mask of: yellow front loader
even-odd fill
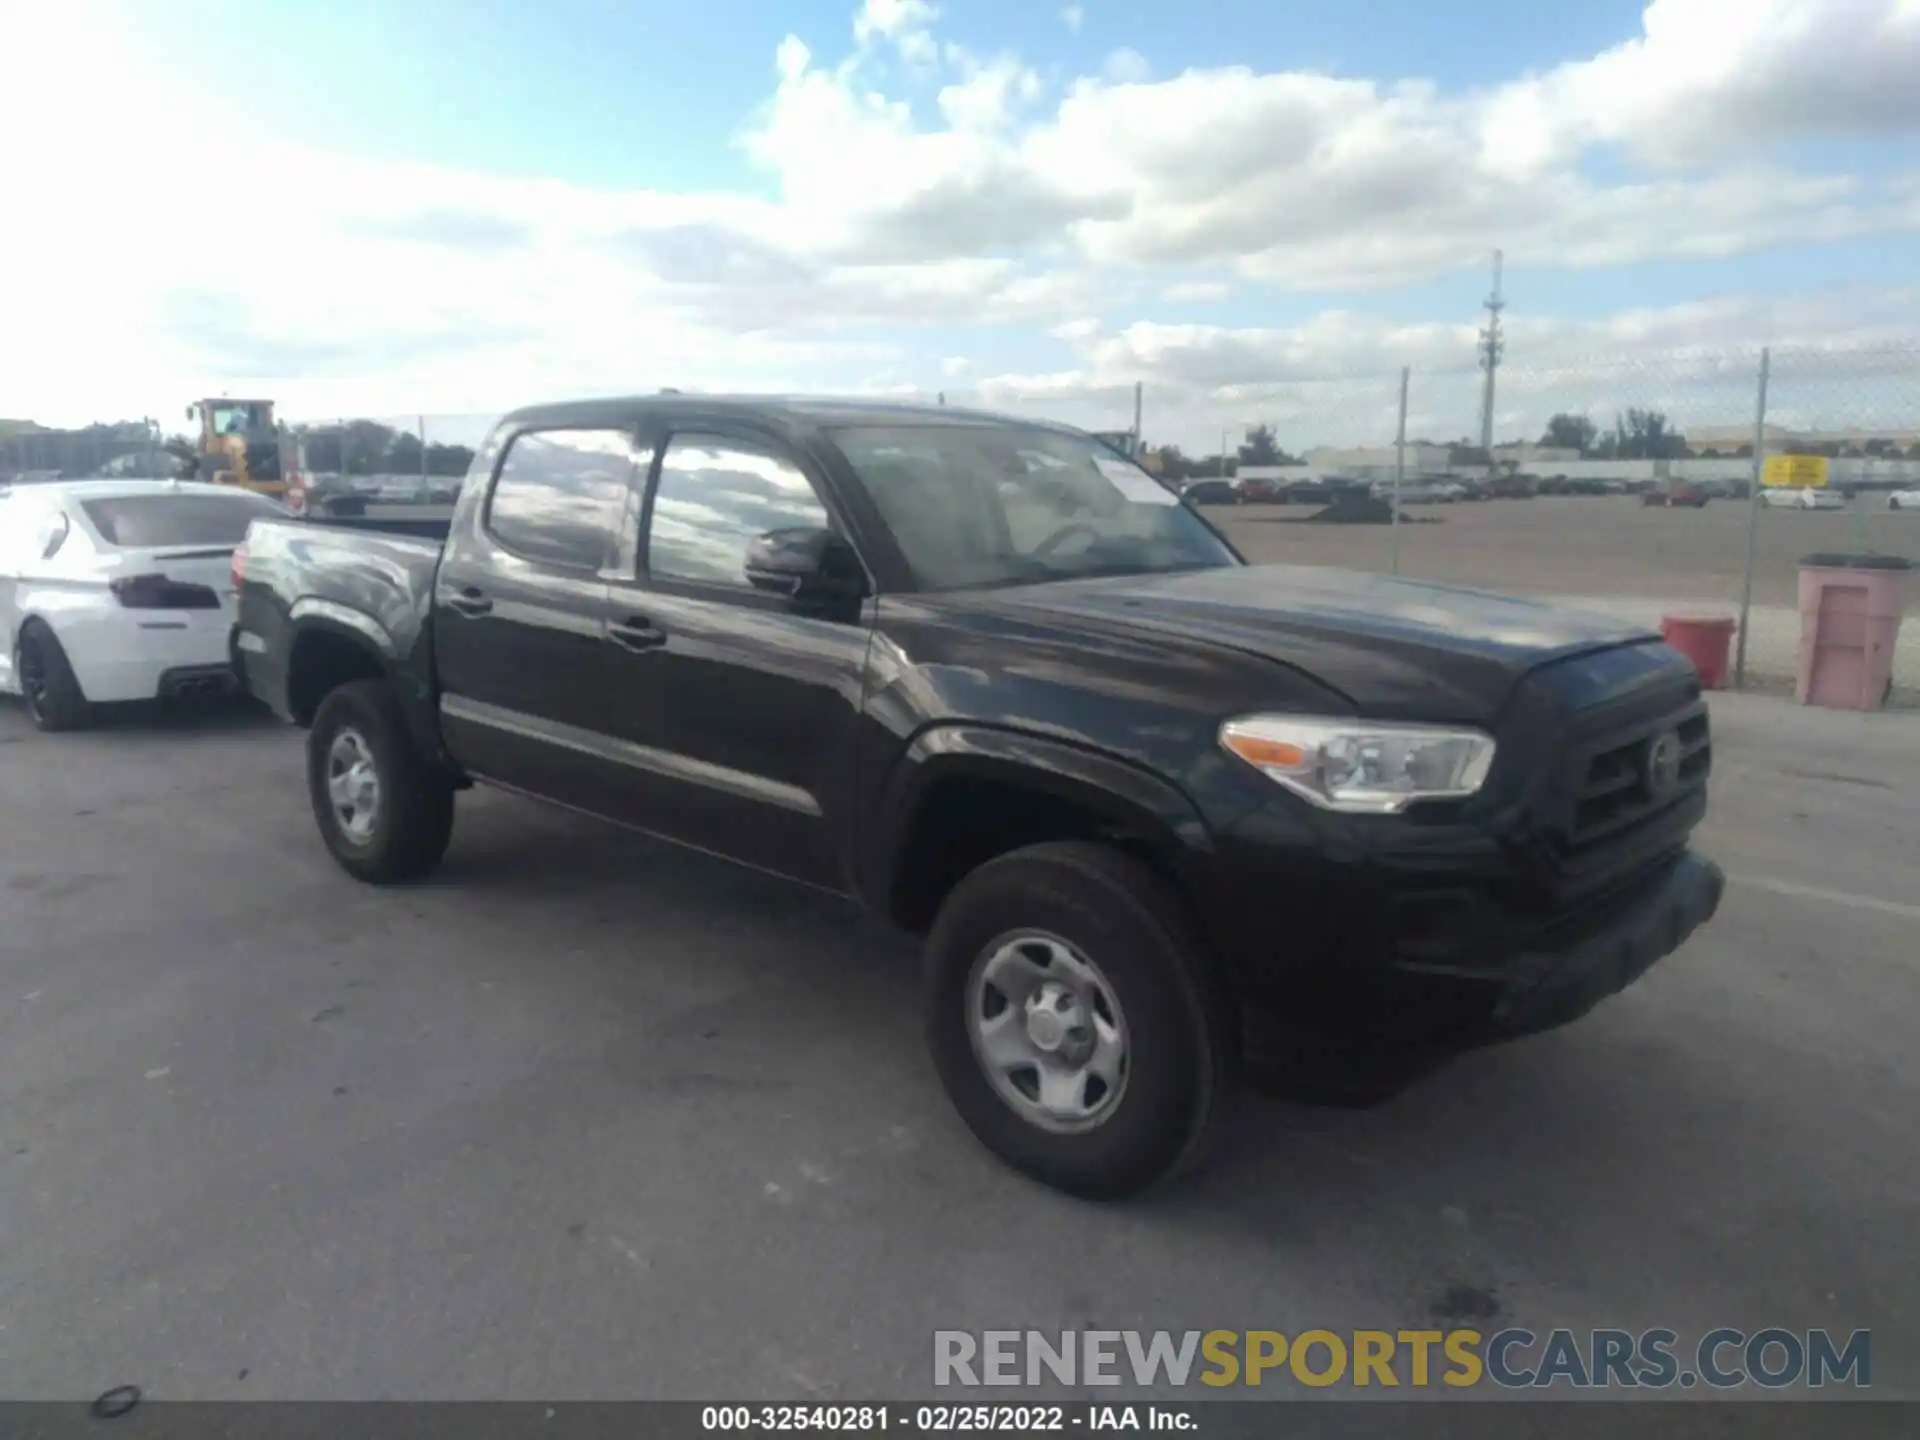
[[[187,417],[200,423],[196,477],[204,482],[228,485],[279,498],[287,497],[291,467],[286,461],[271,400],[222,398],[201,400],[188,407]]]

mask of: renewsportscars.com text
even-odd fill
[[[1687,1345],[1673,1330],[1557,1329],[1542,1335],[1520,1327],[1489,1334],[1473,1330],[1235,1331],[937,1331],[934,1335],[934,1383],[938,1386],[1100,1385],[1246,1387],[1273,1385],[1384,1387],[1622,1388],[1867,1387],[1871,1384],[1871,1333],[1860,1329],[1839,1340],[1827,1330],[1714,1328]]]

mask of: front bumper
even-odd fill
[[[1605,999],[1625,989],[1661,959],[1675,951],[1718,910],[1725,884],[1723,871],[1712,862],[1690,853],[1680,856],[1662,878],[1560,948],[1523,951],[1508,966],[1508,977],[1478,1034],[1462,1038],[1486,1043],[1551,1029],[1580,1018]]]
[[[1308,1035],[1350,1057],[1441,1057],[1571,1023],[1626,987],[1679,947],[1717,912],[1726,882],[1718,865],[1683,849],[1655,862],[1615,888],[1568,913],[1535,921],[1485,904],[1465,937],[1431,951],[1410,935],[1391,893],[1362,886],[1343,903],[1318,912],[1305,904],[1293,912],[1303,922],[1280,935],[1279,949],[1241,955],[1237,970],[1249,1054],[1292,1047]],[[1287,938],[1309,942],[1316,930],[1323,931],[1305,963],[1283,964]]]

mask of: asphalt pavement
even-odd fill
[[[1872,1330],[1874,1394],[1920,1397],[1920,894],[1920,717],[1815,714],[1774,698],[1718,697],[1715,810],[1700,842],[1734,877],[1720,917],[1642,982],[1573,1028],[1463,1059],[1382,1108],[1354,1113],[1252,1098],[1214,1165],[1178,1188],[1123,1207],[1080,1204],[1011,1175],[980,1150],[945,1104],[919,1040],[914,946],[835,901],[498,793],[463,796],[449,862],[429,884],[392,892],[354,885],[323,854],[303,792],[300,734],[253,717],[128,714],[89,734],[43,737],[0,701],[0,1398],[82,1399],[130,1382],[154,1398],[906,1398],[931,1394],[935,1329],[1387,1329],[1438,1325]]]

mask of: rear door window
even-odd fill
[[[287,514],[280,506],[260,496],[239,492],[231,496],[179,494],[144,495],[93,499],[80,502],[87,519],[105,544],[119,548],[152,548],[178,546],[237,546],[244,540],[251,521]]]
[[[487,504],[486,529],[508,550],[527,559],[566,568],[597,570],[609,562],[617,543],[635,463],[634,440],[626,431],[572,429],[525,432],[512,439]]]

